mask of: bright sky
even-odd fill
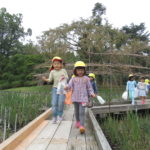
[[[60,25],[64,23],[70,23],[74,20],[78,20],[80,17],[84,18],[89,18],[92,14],[92,10],[94,7],[94,3],[98,2],[102,3],[106,8],[106,16],[104,16],[108,19],[109,23],[113,25],[113,27],[121,27],[125,25],[128,25],[133,22],[133,23],[138,24],[142,22],[144,22],[146,26],[148,31],[150,32],[150,19],[148,15],[150,14],[150,0],[0,0],[0,8],[5,7],[9,13],[19,13],[23,14],[23,26],[25,29],[30,28],[33,30],[32,40],[36,41],[35,37],[41,35],[42,31],[49,30],[47,29],[57,27]]]

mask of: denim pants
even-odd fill
[[[58,116],[62,117],[63,113],[64,105],[65,95],[63,94],[57,94],[57,88],[52,88],[52,107],[53,117],[57,117]]]

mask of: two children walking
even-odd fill
[[[74,76],[65,87],[62,87],[63,89],[68,90],[72,90],[72,98],[71,98],[74,105],[76,122],[75,126],[80,129],[80,133],[84,133],[85,131],[84,123],[85,121],[85,104],[88,103],[89,99],[89,97],[95,97],[95,96],[90,79],[86,76],[86,67],[85,63],[81,61],[77,61],[74,65],[74,71],[73,69]],[[58,86],[60,82],[60,81],[69,79],[67,73],[65,69],[63,69],[63,60],[59,57],[54,57],[52,60],[52,67],[48,78],[42,77],[43,80],[47,82],[52,82],[53,80],[52,97],[52,105],[53,119],[53,123],[56,123],[58,119],[60,122],[62,119],[63,111],[64,107],[65,93],[59,93],[58,90]],[[97,90],[96,88],[96,84],[94,89]],[[98,91],[94,92],[96,93]]]
[[[135,105],[135,101],[136,89],[136,87],[138,91],[137,95],[140,97],[142,105],[143,104],[145,104],[145,99],[148,91],[148,87],[146,83],[145,82],[145,78],[143,77],[141,77],[139,83],[138,81],[138,85],[136,82],[133,74],[130,74],[127,82],[126,91],[128,91],[129,95],[129,97],[131,100],[131,104],[134,105]]]

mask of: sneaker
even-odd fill
[[[64,119],[62,117],[58,116],[58,121],[60,122]]]
[[[78,128],[80,127],[80,122],[78,120],[75,124],[75,127]]]
[[[135,102],[133,100],[131,104],[134,105],[135,105]]]
[[[52,124],[56,124],[57,122],[57,117],[53,117],[52,122]]]
[[[81,134],[85,133],[85,128],[82,126],[80,126],[80,132]]]

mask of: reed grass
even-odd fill
[[[50,107],[51,105],[51,99],[50,90],[50,86],[43,86],[39,87],[31,87],[11,89],[3,91],[0,91],[0,141],[2,141],[10,136],[10,135],[18,130],[24,126],[29,122],[35,118],[45,110],[43,109]],[[4,134],[7,136],[4,139],[2,138]],[[4,128],[6,128],[6,132],[5,134],[4,132]]]
[[[149,150],[150,148],[150,122],[150,118],[149,114],[142,116],[132,113],[128,113],[126,117],[118,118],[113,118],[110,116],[102,123],[100,124],[109,141],[112,146],[114,150]]]

